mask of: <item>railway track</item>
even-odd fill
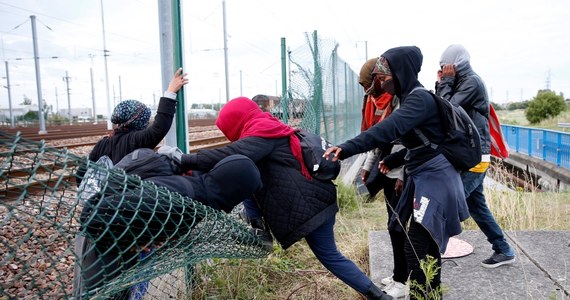
[[[84,123],[76,125],[56,125],[46,127],[47,134],[39,134],[39,127],[21,127],[21,126],[13,128],[7,127],[0,127],[0,131],[4,132],[10,135],[15,135],[19,132],[22,137],[30,140],[37,141],[43,140],[47,141],[71,139],[76,138],[94,136],[103,136],[109,133],[108,132],[106,122],[95,124],[86,124]],[[215,123],[215,119],[195,119],[189,121],[189,132],[194,133],[204,131],[204,128],[209,128],[212,130],[216,130]]]
[[[23,192],[30,193],[43,192],[47,189],[52,187],[62,180],[69,181],[75,181],[74,172],[66,172],[66,168],[71,168],[75,170],[77,166],[71,166],[66,162],[53,159],[53,162],[43,163],[35,163],[35,156],[40,155],[37,151],[37,149],[19,150],[14,159],[28,161],[28,163],[7,162],[2,157],[7,157],[9,149],[4,149],[0,151],[0,161],[2,168],[0,171],[0,195],[4,195],[6,200],[15,199],[20,196]],[[30,137],[46,141],[46,149],[51,149],[51,152],[59,152],[68,151],[74,155],[83,156],[80,154],[75,154],[77,149],[83,148],[88,150],[83,152],[87,153],[95,144],[101,134],[91,135],[96,138],[83,142],[69,142],[73,135],[71,132],[61,133],[54,130],[49,139],[46,139],[47,135],[38,135],[31,130],[25,132],[19,131],[21,137],[30,140]],[[227,145],[229,141],[212,127],[213,120],[208,122],[201,122],[202,126],[195,126],[190,130],[189,151],[193,153],[202,149],[211,149]],[[98,131],[83,131],[79,130],[78,136],[85,137]],[[201,137],[197,138],[192,136],[203,132],[208,132],[206,137]],[[5,132],[0,132],[2,136],[14,136],[18,130],[12,134]],[[56,145],[50,145],[50,143],[54,143],[63,140],[63,143]],[[19,165],[13,168],[12,164]],[[1,142],[0,146],[5,146]]]

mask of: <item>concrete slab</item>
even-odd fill
[[[570,243],[570,231],[519,231],[507,233],[508,239],[517,250],[517,260],[514,264],[502,266],[494,269],[488,269],[481,266],[481,261],[489,257],[492,253],[491,246],[480,231],[465,231],[456,237],[469,243],[474,247],[473,253],[463,257],[443,260],[442,267],[442,280],[445,291],[443,299],[570,299]],[[387,231],[374,231],[369,233],[370,269],[372,280],[379,284],[381,279],[391,275],[393,266],[390,240]]]

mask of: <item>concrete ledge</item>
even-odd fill
[[[523,154],[515,153],[510,153],[509,158],[503,160],[505,164],[511,165],[539,176],[540,177],[555,181],[551,184],[556,187],[559,191],[570,189],[570,170],[542,160]]]
[[[509,242],[516,248],[517,260],[514,264],[502,266],[494,269],[488,269],[481,266],[481,261],[487,258],[492,254],[491,245],[486,241],[486,237],[479,231],[465,231],[456,237],[470,243],[474,248],[473,253],[464,257],[443,260],[442,267],[442,280],[445,290],[443,299],[570,299],[570,231],[523,231],[507,232]],[[381,279],[392,274],[393,265],[390,241],[387,231],[371,231],[369,235],[370,267],[372,280],[379,285]]]

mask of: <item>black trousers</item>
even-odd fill
[[[420,266],[420,260],[426,260],[428,254],[437,260],[436,266],[439,268],[435,277],[430,281],[430,285],[428,292],[441,286],[441,257],[437,243],[432,238],[429,232],[420,224],[415,222],[412,217],[408,233],[409,240],[406,241],[405,246],[405,254],[407,262],[407,265],[410,271],[410,280],[415,282],[421,286],[425,286],[427,280],[425,275]],[[410,286],[410,290],[414,290],[419,293],[423,293],[415,286]],[[416,298],[411,296],[411,300]],[[427,297],[423,297],[422,299],[427,299]],[[439,294],[441,297],[441,290]]]

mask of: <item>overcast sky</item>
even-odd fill
[[[377,56],[389,48],[404,45],[416,45],[422,50],[424,57],[420,80],[428,89],[433,86],[440,56],[449,44],[461,43],[470,51],[473,69],[481,75],[494,102],[529,100],[547,86],[568,98],[570,93],[570,1],[494,1],[490,0],[472,1],[457,0],[451,1],[295,0],[282,1],[254,0],[226,0],[230,99],[241,94],[251,97],[261,93],[273,95],[280,93],[281,37],[286,38],[288,47],[294,49],[305,43],[303,34],[317,30],[321,37],[333,39],[339,43],[339,54],[357,73],[367,57]],[[67,108],[66,84],[63,78],[68,71],[71,107],[91,107],[90,67],[93,71],[98,114],[106,113],[105,71],[104,67],[101,0],[0,0],[0,57],[3,63],[0,67],[1,86],[6,86],[6,70],[4,61],[8,61],[13,105],[21,103],[25,94],[37,104],[36,81],[30,15],[36,15],[37,36],[42,90],[42,96],[52,107]],[[103,0],[108,68],[111,102],[133,98],[151,104],[162,94],[160,60],[158,6],[156,0]],[[225,100],[222,0],[185,0],[183,5],[184,68],[191,80],[186,89],[187,103],[215,103]],[[0,108],[8,108],[8,90],[3,87],[0,91]]]

